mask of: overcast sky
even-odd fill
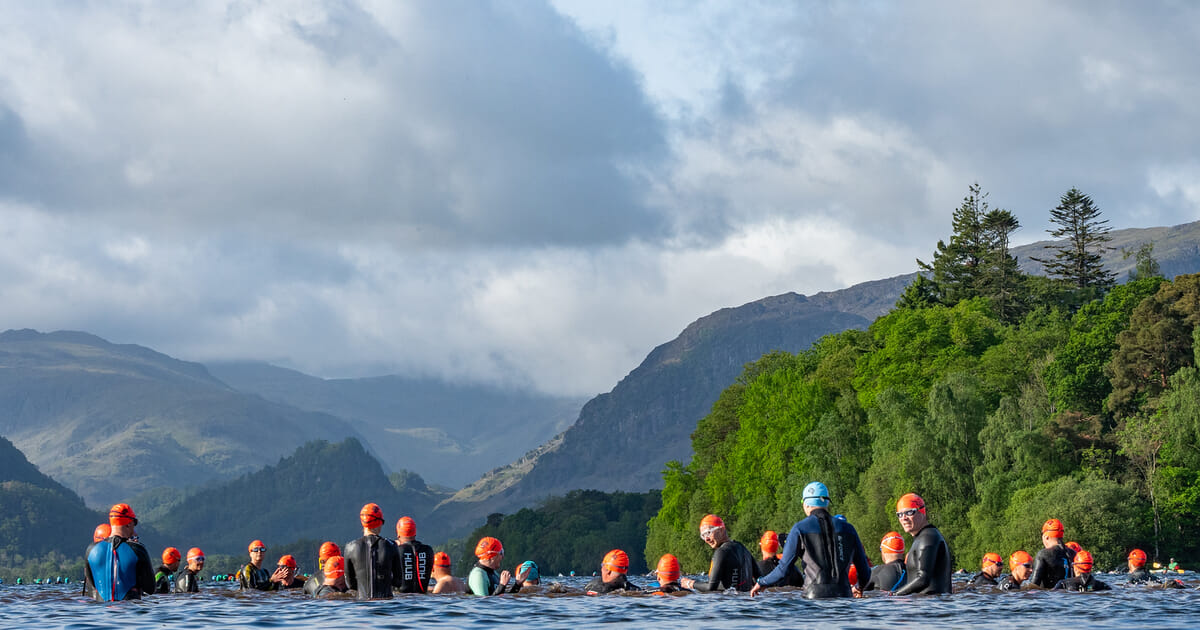
[[[790,291],[809,294],[908,272],[949,232],[950,215],[974,181],[1023,222],[1017,243],[1044,239],[1048,211],[1072,185],[1092,195],[1114,228],[1179,224],[1200,218],[1200,4],[1189,2],[755,2],[511,0],[256,3],[205,0],[196,2],[5,2],[0,10],[0,328],[75,329],[193,360],[262,359],[327,377],[400,373],[584,395],[608,391],[654,347],[716,309]]]

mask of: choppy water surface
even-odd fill
[[[484,599],[480,598],[404,595],[389,601],[311,600],[298,593],[239,593],[234,585],[206,583],[201,594],[158,596],[137,602],[99,604],[80,597],[77,586],[0,586],[0,626],[7,628],[67,628],[72,629],[194,627],[272,628],[293,627],[351,628],[485,628],[516,624],[539,628],[574,630],[592,625],[668,628],[747,628],[834,627],[842,628],[957,627],[1025,628],[1030,626],[1120,628],[1153,626],[1157,629],[1200,628],[1200,584],[1195,573],[1180,576],[1188,585],[1188,590],[1166,590],[1124,586],[1124,576],[1101,575],[1115,590],[1101,593],[1027,592],[1020,593],[964,592],[942,597],[870,597],[859,600],[808,601],[795,590],[771,591],[753,600],[744,594],[693,594],[681,597],[637,595],[600,596],[525,594]],[[579,591],[588,578],[553,579]]]

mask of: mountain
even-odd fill
[[[80,555],[91,539],[92,532],[97,525],[107,520],[105,516],[87,508],[80,497],[38,470],[12,442],[0,436],[0,566],[11,567],[54,553],[63,558],[72,558]]]
[[[905,286],[916,276],[916,272],[807,297],[793,293],[765,298],[736,308],[724,308],[689,325],[677,338],[654,349],[641,364],[610,391],[589,401],[571,428],[507,466],[491,471],[438,506],[433,517],[446,523],[448,535],[462,535],[482,522],[487,513],[512,511],[576,489],[638,492],[662,487],[661,472],[668,460],[688,461],[691,455],[690,435],[699,419],[705,416],[721,391],[739,375],[744,365],[775,349],[798,353],[823,335],[863,327],[892,308]],[[1144,243],[1154,242],[1154,255],[1167,276],[1200,271],[1200,221],[1168,228],[1113,230],[1112,250],[1105,257],[1105,264],[1123,280],[1135,264],[1133,257],[1124,258],[1122,250],[1134,252]],[[1028,273],[1042,269],[1031,257],[1051,256],[1049,240],[1014,248],[1013,252]]]
[[[300,410],[237,391],[210,375],[203,365],[177,360],[138,345],[116,345],[86,333],[63,331],[43,334],[32,330],[10,330],[0,334],[0,430],[45,473],[59,480],[93,505],[107,506],[158,486],[181,488],[256,470],[314,439],[338,440],[359,434],[349,423],[331,415]]]
[[[339,545],[361,535],[358,513],[364,504],[372,502],[380,505],[387,521],[386,534],[393,537],[395,521],[402,516],[412,516],[417,522],[419,535],[437,531],[426,518],[435,504],[446,495],[427,489],[419,476],[394,476],[405,483],[399,487],[390,480],[379,463],[356,439],[350,438],[338,443],[315,441],[304,445],[276,464],[193,493],[153,523],[164,542],[181,548],[199,546],[208,553],[244,555],[249,541],[261,538],[270,548],[302,539],[336,541]]]
[[[353,379],[323,379],[263,363],[242,362],[234,363],[208,363],[208,370],[217,378],[239,390],[310,411],[326,413],[352,421],[370,439],[373,450],[389,468],[417,471],[431,483],[459,488],[476,479],[486,471],[508,463],[565,429],[577,416],[586,399],[548,396],[481,386],[449,384],[438,380],[389,376]]]

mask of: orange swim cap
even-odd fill
[[[250,552],[261,551],[265,552],[266,548],[265,544],[260,540],[253,540],[248,546],[248,551]]]
[[[1000,554],[993,552],[987,552],[983,557],[981,561],[981,568],[985,569],[989,566],[996,565],[1003,567],[1003,560]]]
[[[1060,520],[1052,518],[1045,522],[1042,527],[1042,533],[1053,538],[1061,538],[1064,534],[1064,526]]]
[[[319,561],[324,561],[333,556],[340,556],[341,552],[339,547],[337,544],[330,541],[326,541],[319,547]]]
[[[1078,571],[1085,572],[1090,572],[1094,563],[1092,556],[1087,550],[1082,550],[1077,552],[1072,564]]]
[[[411,517],[405,516],[397,521],[396,526],[396,532],[398,537],[415,537],[417,530],[415,522]]]
[[[451,558],[446,552],[438,552],[434,554],[433,562],[433,566],[448,568],[451,566]]]
[[[719,517],[713,514],[707,514],[702,520],[699,526],[700,530],[703,534],[706,530],[721,528],[725,527],[723,520]]]
[[[102,523],[95,528],[93,535],[93,541],[96,542],[107,539],[111,536],[111,526],[107,523]]]
[[[177,562],[181,559],[181,553],[177,548],[169,547],[163,551],[161,556],[163,565],[168,565]]]
[[[1030,554],[1023,550],[1019,550],[1011,553],[1009,560],[1009,565],[1010,571],[1021,565],[1028,565],[1032,563],[1033,559]]]
[[[902,496],[898,501],[896,511],[900,512],[911,509],[916,509],[922,514],[926,513],[924,500],[918,495],[914,493],[909,493]]]
[[[505,554],[502,544],[498,539],[489,536],[480,539],[475,549],[475,555],[481,559],[485,559]]]
[[[679,579],[681,572],[679,562],[676,556],[668,553],[663,555],[659,560],[657,564],[656,571],[660,584],[675,582]]]
[[[187,560],[190,562],[194,560],[203,561],[205,558],[203,551],[199,548],[194,547],[189,549],[187,553]]]
[[[619,549],[613,549],[606,554],[603,559],[602,567],[610,571],[622,574],[627,573],[629,562],[628,555],[623,551]]]
[[[1145,565],[1147,560],[1147,554],[1143,551],[1139,549],[1134,549],[1129,553],[1128,560],[1130,564],[1136,567],[1141,567]]]
[[[904,553],[905,549],[905,542],[902,536],[894,530],[886,534],[881,541],[879,550],[883,553]]]
[[[776,553],[779,549],[780,545],[777,533],[771,530],[767,530],[760,539],[759,544],[762,551],[771,554]]]
[[[292,569],[296,569],[298,565],[296,561],[292,555],[283,555],[277,563],[277,566],[285,566]]]
[[[369,529],[373,529],[382,526],[384,522],[382,511],[380,507],[374,503],[368,503],[361,508],[360,515],[360,520],[363,526]]]
[[[127,504],[122,503],[113,505],[110,509],[109,516],[109,522],[110,526],[138,525],[138,521],[131,507]]]
[[[345,572],[344,567],[344,559],[341,555],[327,558],[323,567],[323,571],[326,582],[335,580],[344,576]]]
[[[1065,544],[1066,547],[1077,553],[1078,552],[1083,550],[1081,545],[1074,541],[1070,541]]]

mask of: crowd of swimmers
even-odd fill
[[[682,576],[678,558],[669,552],[659,559],[652,574],[656,581],[643,587],[627,579],[631,560],[625,550],[613,549],[602,558],[598,575],[582,589],[588,595],[636,591],[665,595],[698,592],[742,591],[754,597],[767,588],[788,586],[801,589],[806,598],[860,597],[874,590],[893,595],[952,594],[954,556],[940,531],[929,522],[924,499],[913,493],[903,495],[896,504],[896,516],[902,530],[913,538],[907,546],[900,532],[887,532],[879,544],[884,564],[872,568],[856,529],[843,516],[832,514],[828,488],[814,481],[803,490],[804,516],[786,535],[767,530],[758,541],[762,557],[756,558],[742,543],[731,539],[722,518],[709,514],[699,524],[700,537],[713,551],[708,574],[702,580]],[[416,540],[416,524],[409,516],[397,520],[395,540],[381,535],[385,522],[381,507],[370,502],[359,513],[363,536],[340,546],[328,540],[318,550],[318,571],[310,577],[301,576],[294,556],[282,555],[272,571],[264,567],[267,547],[258,539],[248,545],[249,562],[233,577],[244,590],[272,591],[297,589],[312,597],[356,597],[363,600],[391,598],[394,593],[467,594],[486,597],[519,592],[568,592],[561,583],[542,584],[537,564],[525,560],[512,571],[504,569],[504,547],[494,536],[481,538],[473,551],[477,560],[464,581],[453,576],[450,556]],[[205,556],[199,548],[191,548],[185,556],[172,546],[162,552],[162,563],[155,569],[145,548],[136,539],[137,518],[129,504],[116,504],[109,511],[109,523],[98,527],[86,553],[84,593],[100,601],[136,599],[148,594],[197,592]],[[1064,543],[1064,525],[1052,518],[1042,526],[1043,547],[1034,555],[1020,549],[1008,555],[1009,574],[1003,574],[1004,558],[993,551],[982,556],[981,569],[964,588],[1000,590],[1053,589],[1099,591],[1111,588],[1093,576],[1093,555],[1073,542]],[[1160,580],[1146,569],[1146,553],[1136,548],[1128,554],[1128,584],[1149,584],[1169,588],[1185,588],[1179,579]]]

